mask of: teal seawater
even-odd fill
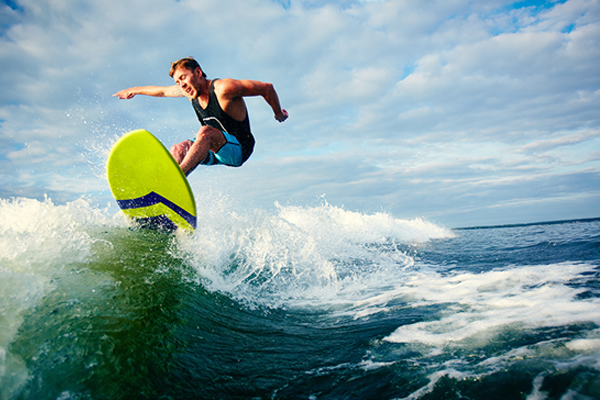
[[[452,230],[421,220],[399,220],[387,214],[360,214],[325,204],[313,207],[278,207],[273,211],[235,209],[215,202],[207,209],[200,205],[199,228],[193,235],[154,232],[129,226],[114,209],[99,209],[83,199],[63,205],[28,199],[0,200],[0,399],[532,399],[600,399],[600,220]]]

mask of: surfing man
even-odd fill
[[[171,147],[170,151],[186,176],[199,165],[216,165],[220,164],[235,167],[241,166],[250,156],[253,150],[255,141],[250,129],[249,117],[243,97],[254,96],[262,96],[271,107],[277,121],[282,122],[288,118],[288,113],[281,108],[278,96],[272,84],[251,80],[217,79],[209,80],[195,59],[190,57],[181,59],[171,64],[169,75],[176,81],[174,86],[152,86],[134,87],[117,92],[113,96],[122,99],[130,99],[139,94],[156,97],[186,97],[190,100],[202,126],[196,134],[195,140],[186,140]]]

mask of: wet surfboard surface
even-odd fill
[[[128,132],[116,142],[109,155],[107,163],[107,177],[111,191],[117,203],[125,215],[144,227],[171,230],[184,229],[190,231],[195,230],[197,219],[196,205],[192,190],[183,172],[173,157],[160,141],[148,131],[142,129]]]

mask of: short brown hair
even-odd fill
[[[177,69],[182,67],[187,69],[193,72],[196,68],[200,68],[202,72],[202,76],[206,78],[206,75],[202,69],[199,64],[193,57],[187,57],[171,63],[171,68],[169,74],[170,77],[172,77]]]

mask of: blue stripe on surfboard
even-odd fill
[[[147,207],[156,204],[161,203],[173,210],[195,229],[196,229],[196,217],[174,203],[154,192],[151,192],[146,195],[135,199],[117,200],[118,205],[122,209],[127,209]]]

